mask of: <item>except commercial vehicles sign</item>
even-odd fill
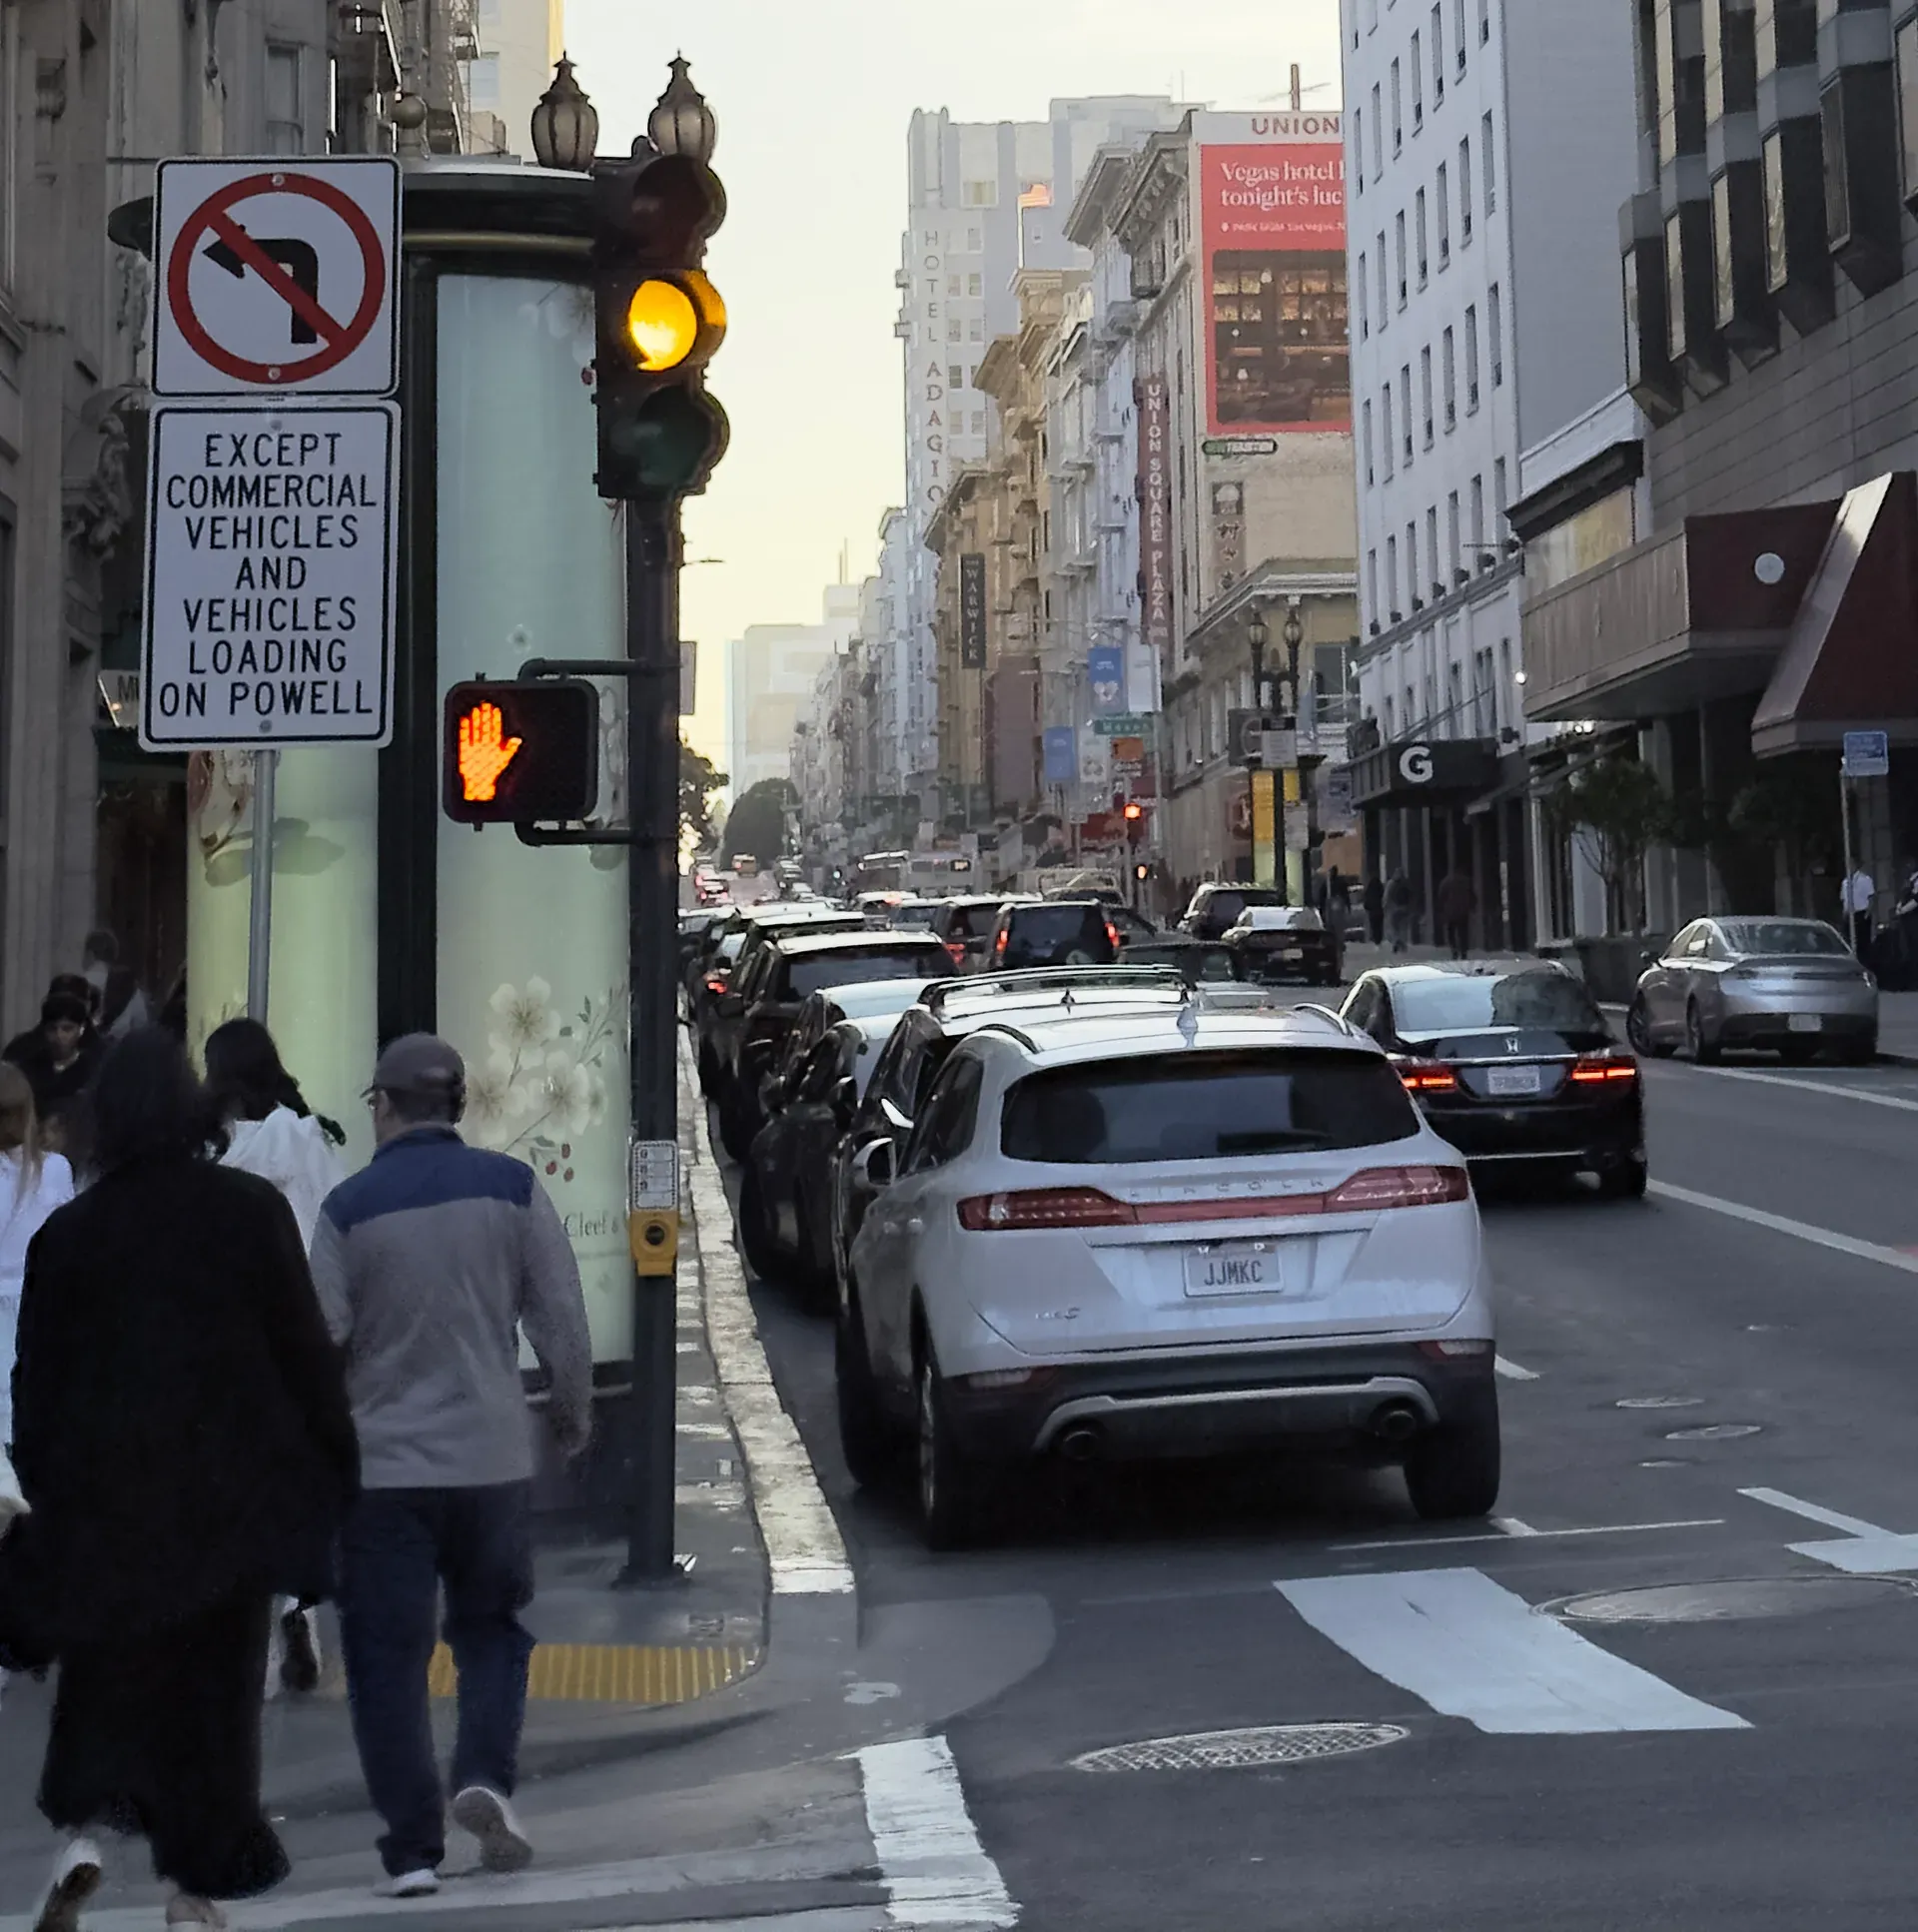
[[[1845,732],[1843,738],[1842,764],[1843,774],[1848,778],[1887,776],[1889,768],[1889,734],[1882,730],[1855,730]]]
[[[1144,640],[1155,662],[1165,665],[1173,644],[1172,598],[1173,556],[1169,385],[1163,374],[1144,378],[1139,386],[1139,475],[1142,625]]]
[[[1258,118],[1258,141],[1208,142],[1201,127],[1199,172],[1203,206],[1210,432],[1221,439],[1275,432],[1350,431],[1351,397],[1346,254],[1346,198],[1341,118],[1334,113]]]
[[[159,396],[386,395],[398,385],[394,267],[399,219],[399,169],[390,158],[328,160],[168,160],[158,167],[156,201],[156,302],[153,390]]]
[[[988,658],[986,573],[984,553],[962,553],[960,560],[961,667],[985,669]]]
[[[387,403],[285,411],[176,405],[154,411],[151,432],[148,563],[140,741],[149,750],[352,742],[383,746],[391,737],[399,411]]]

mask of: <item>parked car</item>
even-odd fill
[[[1089,966],[983,974],[936,984],[905,1012],[886,1044],[858,1110],[833,1155],[831,1230],[836,1269],[840,1266],[880,1185],[872,1181],[867,1150],[884,1140],[895,1158],[902,1153],[931,1085],[956,1043],[987,1021],[1139,1009],[1178,1010],[1189,994],[1184,978],[1167,968]]]
[[[1117,961],[1122,937],[1106,906],[1092,899],[1008,903],[1000,910],[985,951],[985,967],[994,971],[1111,963]]]
[[[1239,976],[1249,980],[1296,980],[1306,984],[1336,986],[1341,981],[1340,945],[1317,910],[1281,905],[1247,906],[1223,936],[1223,943],[1232,950],[1239,963]]]
[[[1665,1056],[1683,1048],[1695,1062],[1710,1063],[1727,1047],[1771,1049],[1790,1061],[1808,1061],[1827,1048],[1848,1061],[1868,1062],[1876,1057],[1880,1000],[1876,981],[1833,927],[1815,919],[1782,917],[1701,918],[1679,932],[1641,976],[1627,1014],[1627,1036],[1642,1054]]]
[[[1519,958],[1503,962],[1442,963],[1384,968],[1361,977],[1342,1006],[1343,1018],[1384,1046],[1433,1127],[1477,1167],[1591,1172],[1606,1195],[1642,1198],[1648,1181],[1638,1060],[1614,1036],[1581,979],[1555,962]]]
[[[886,978],[926,981],[947,963],[944,949],[930,934],[858,931],[784,934],[765,944],[714,1003],[712,1042],[718,1069],[717,1094],[721,1143],[734,1160],[742,1160],[761,1122],[760,1083],[775,1065],[786,1036],[809,994],[837,985]]]
[[[1219,882],[1206,882],[1198,886],[1180,923],[1182,929],[1198,939],[1219,940],[1249,906],[1276,906],[1285,904],[1284,895],[1275,889]]]
[[[737,1217],[741,1253],[754,1274],[769,1282],[790,1279],[809,1294],[830,1294],[834,1280],[831,1228],[832,1157],[869,1085],[882,1048],[901,1020],[892,1010],[837,1022],[811,1044],[788,1073],[775,1077],[765,1098],[766,1120],[752,1140],[742,1167]]]
[[[1225,944],[1200,941],[1182,932],[1155,932],[1150,938],[1127,939],[1120,950],[1122,965],[1170,965],[1195,984],[1236,981],[1240,976],[1239,954]]]
[[[1207,1013],[1203,996],[1157,1010],[986,1021],[949,1054],[890,1180],[891,1142],[860,1157],[885,1188],[851,1245],[837,1349],[841,1432],[855,1476],[872,1481],[903,1452],[915,1464],[921,1525],[933,1546],[956,1545],[992,1528],[994,1501],[1038,1458],[1115,1459],[1274,1450],[1298,1444],[1404,1467],[1415,1507],[1427,1518],[1482,1515],[1496,1503],[1500,1447],[1486,1263],[1465,1163],[1422,1118],[1383,1052],[1328,1013]]]

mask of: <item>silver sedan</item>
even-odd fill
[[[1629,1039],[1641,1054],[1669,1055],[1682,1047],[1698,1063],[1714,1061],[1724,1047],[1769,1048],[1792,1060],[1810,1060],[1827,1047],[1849,1060],[1868,1061],[1875,1057],[1879,1017],[1877,984],[1833,927],[1819,920],[1784,917],[1728,917],[1697,920],[1678,933],[1641,976],[1626,1020]]]

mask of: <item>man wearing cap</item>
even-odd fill
[[[467,1146],[456,1129],[467,1099],[464,1062],[444,1039],[419,1033],[394,1042],[380,1057],[369,1092],[378,1149],[370,1165],[328,1197],[314,1239],[312,1270],[333,1337],[347,1353],[349,1389],[362,1452],[363,1493],[342,1535],[342,1622],[352,1721],[371,1797],[388,1828],[379,1845],[391,1897],[423,1897],[438,1890],[447,1807],[435,1757],[427,1691],[441,1585],[460,1692],[452,1817],[479,1840],[481,1863],[494,1872],[523,1868],[532,1852],[511,1808],[532,1640],[519,1618],[533,1594],[528,1502],[535,1452],[518,1358],[521,1329],[549,1378],[548,1418],[565,1454],[583,1450],[590,1429],[591,1353],[578,1270],[555,1208],[525,1163]]]

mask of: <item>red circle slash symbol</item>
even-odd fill
[[[330,182],[291,173],[250,176],[229,184],[208,198],[187,221],[176,240],[167,265],[167,301],[183,340],[206,365],[234,380],[288,389],[332,371],[366,342],[382,314],[388,271],[380,235],[361,206]],[[233,207],[251,198],[271,194],[304,196],[320,203],[345,222],[360,252],[364,271],[363,295],[353,318],[343,323],[322,306],[316,291],[305,286],[232,217]],[[214,339],[193,309],[189,276],[196,249],[209,234],[220,251],[223,265],[254,273],[287,304],[298,327],[291,332],[292,340],[318,340],[321,348],[300,360],[256,361],[235,354]]]

